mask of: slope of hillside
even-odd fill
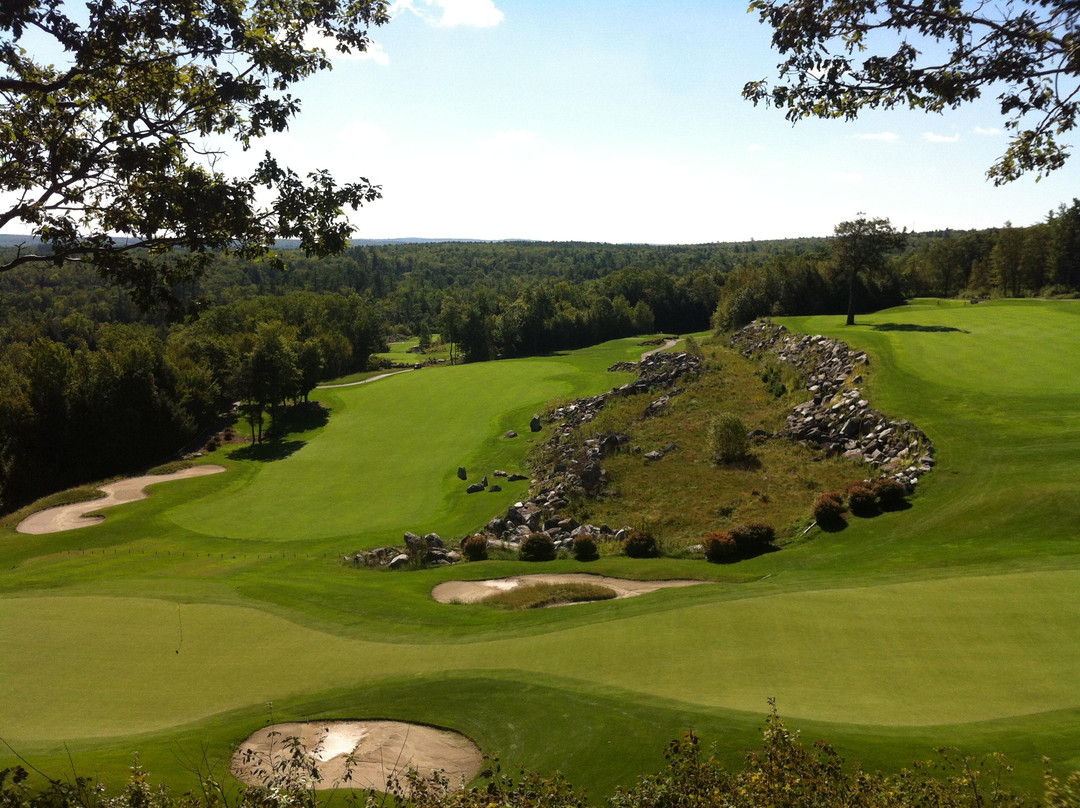
[[[65,767],[69,748],[78,767],[119,781],[137,747],[147,768],[176,783],[190,782],[183,760],[205,747],[216,760],[269,719],[396,718],[457,729],[509,763],[558,770],[600,795],[659,765],[664,742],[690,726],[732,760],[754,743],[770,697],[804,737],[824,736],[867,766],[898,769],[943,743],[1010,754],[1021,786],[1036,788],[1044,753],[1062,768],[1080,768],[1080,603],[1080,499],[1074,461],[1080,449],[1080,359],[1072,348],[1080,334],[1080,306],[1074,303],[959,304],[918,301],[842,328],[839,317],[788,320],[788,327],[839,337],[871,354],[866,389],[877,408],[918,423],[936,443],[939,463],[907,510],[853,521],[840,533],[814,532],[786,549],[728,566],[687,559],[475,563],[403,574],[345,566],[339,554],[398,532],[443,523],[463,532],[480,520],[479,496],[502,508],[516,494],[457,497],[456,456],[478,468],[523,459],[527,428],[510,456],[500,435],[551,395],[578,396],[612,386],[603,367],[639,348],[630,340],[564,356],[432,371],[423,390],[425,371],[331,394],[331,421],[285,458],[271,462],[230,460],[228,473],[157,486],[149,499],[116,508],[101,526],[36,537],[0,532],[0,658],[11,661],[0,684],[0,735],[45,770]],[[429,591],[442,580],[584,570],[627,577],[704,578],[716,584],[531,613],[435,603]],[[419,474],[414,449],[402,459],[379,436],[430,428],[433,443],[459,434],[462,444],[445,449],[430,477]],[[418,425],[422,397],[458,395],[479,430],[455,429],[448,416]],[[360,476],[380,467],[397,485],[427,490],[423,505],[383,488],[364,498]],[[396,527],[365,522],[372,508],[401,517]]]

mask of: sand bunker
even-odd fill
[[[101,523],[105,517],[85,515],[94,511],[146,498],[145,488],[150,485],[180,479],[224,472],[225,467],[214,465],[201,465],[162,475],[150,475],[126,479],[100,486],[100,490],[107,494],[104,498],[69,504],[40,511],[28,517],[17,525],[16,530],[21,533],[37,535],[76,529]]]
[[[319,789],[354,788],[385,790],[389,779],[404,781],[404,777],[411,769],[428,778],[436,771],[442,771],[453,787],[468,783],[480,772],[483,756],[474,742],[459,733],[416,724],[382,720],[361,721],[339,720],[278,724],[258,730],[244,741],[233,756],[232,771],[237,778],[251,785],[272,787],[290,778],[279,778],[282,769],[288,770],[294,749],[301,749],[308,764],[316,767],[322,779],[313,783],[297,770],[293,784]]]
[[[616,598],[627,598],[666,588],[691,586],[706,583],[705,581],[684,579],[675,580],[643,581],[583,573],[537,574],[498,579],[474,581],[448,581],[433,587],[432,598],[441,603],[477,603],[501,591],[538,584],[585,583],[596,584],[610,589],[616,593]]]

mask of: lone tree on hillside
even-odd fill
[[[752,0],[748,9],[773,28],[772,44],[785,58],[778,66],[780,82],[755,81],[745,84],[743,97],[782,108],[791,122],[810,117],[854,119],[862,109],[908,107],[937,112],[976,100],[985,91],[995,92],[1011,138],[1008,148],[987,172],[998,186],[1033,170],[1039,178],[1064,165],[1070,148],[1056,139],[1075,129],[1080,105],[1080,5],[1074,0],[1008,0],[998,3],[945,0]]]
[[[840,267],[849,275],[849,298],[846,325],[855,325],[855,300],[858,274],[880,271],[884,266],[886,254],[901,248],[906,240],[906,232],[896,232],[887,218],[867,219],[863,216],[854,220],[842,222],[834,228],[835,238],[832,243],[832,250]]]
[[[0,272],[26,263],[80,261],[127,286],[143,305],[169,300],[167,285],[197,275],[215,250],[233,251],[249,258],[268,254],[276,238],[297,238],[305,251],[319,255],[341,251],[351,230],[342,212],[380,197],[379,188],[365,179],[340,186],[322,169],[303,179],[266,153],[251,177],[228,177],[215,167],[230,139],[245,149],[266,133],[284,131],[301,106],[288,91],[295,82],[332,66],[319,41],[341,52],[362,51],[369,45],[368,28],[389,21],[385,0],[114,0],[77,5],[69,14],[62,0],[16,0],[0,9],[0,226],[21,224],[52,249],[47,256],[22,247],[0,264]],[[269,189],[269,204],[255,201],[259,188]]]

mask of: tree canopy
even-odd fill
[[[987,92],[996,93],[1005,127],[1011,134],[1008,148],[987,172],[999,186],[1032,171],[1039,178],[1061,167],[1069,156],[1069,146],[1058,139],[1075,128],[1080,107],[1080,6],[1072,0],[1010,0],[1000,3],[937,0],[752,0],[748,9],[773,28],[772,44],[785,58],[778,66],[779,82],[751,81],[743,89],[744,98],[781,107],[792,122],[809,117],[854,119],[862,109],[906,107],[938,112],[974,101]]]
[[[339,186],[325,170],[303,179],[266,153],[251,177],[228,177],[216,167],[230,140],[246,149],[265,133],[283,131],[301,107],[289,87],[332,64],[318,41],[345,53],[367,48],[369,28],[389,20],[385,0],[98,0],[67,9],[62,0],[15,0],[0,7],[0,227],[20,222],[52,250],[46,254],[23,248],[0,262],[0,272],[28,262],[82,261],[130,287],[144,303],[166,298],[164,285],[197,274],[213,251],[233,251],[248,257],[266,255],[277,238],[296,238],[308,253],[328,254],[345,248],[351,229],[341,212],[378,198],[380,189],[364,178]],[[270,202],[256,198],[263,187]]]
[[[832,246],[838,262],[849,278],[849,289],[846,325],[855,325],[857,276],[861,272],[878,272],[884,267],[886,254],[902,248],[906,239],[906,233],[898,233],[887,218],[868,219],[861,215],[858,219],[840,223],[834,228],[835,238]]]

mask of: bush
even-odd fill
[[[764,523],[755,522],[737,526],[731,529],[730,533],[737,547],[740,554],[749,555],[759,553],[772,544],[775,538],[775,531],[773,527]]]
[[[748,429],[744,421],[736,415],[731,413],[722,413],[710,423],[708,437],[710,449],[714,463],[728,463],[744,459],[748,455],[749,447]]]
[[[487,560],[488,554],[487,537],[481,534],[468,536],[462,543],[462,551],[464,556],[470,561],[478,561]]]
[[[906,490],[903,484],[894,479],[882,477],[875,480],[872,485],[872,490],[882,510],[895,510],[906,506]]]
[[[839,522],[845,509],[844,497],[841,492],[832,491],[823,493],[815,500],[812,512],[816,522],[820,524],[834,524]]]
[[[873,490],[869,484],[861,482],[852,484],[848,489],[848,501],[851,512],[858,515],[872,515],[878,511],[877,499]]]
[[[731,533],[726,531],[714,531],[705,535],[702,541],[705,551],[706,560],[713,563],[720,563],[730,559],[737,554],[738,550],[735,540]]]
[[[519,558],[523,561],[550,561],[556,559],[556,548],[553,539],[545,533],[532,533],[522,542],[519,552]]]
[[[576,560],[585,562],[595,560],[599,558],[596,540],[593,536],[586,534],[580,534],[574,538],[572,545],[572,550],[573,556]]]
[[[627,535],[623,542],[623,551],[625,555],[634,558],[654,558],[659,556],[659,550],[655,538],[646,530],[634,530]]]

